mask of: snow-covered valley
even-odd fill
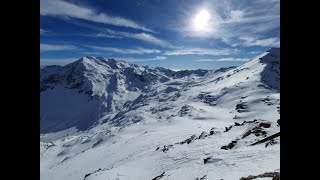
[[[174,71],[162,68],[152,68],[135,65],[122,61],[92,57],[84,57],[73,63],[63,66],[48,66],[40,68],[40,177],[44,180],[101,180],[117,180],[186,179],[234,180],[253,175],[259,175],[267,172],[280,173],[280,135],[260,143],[259,141],[280,132],[280,48],[273,48],[237,67],[224,68],[216,70]],[[269,176],[260,179],[273,179]]]

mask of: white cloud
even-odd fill
[[[223,58],[215,60],[219,62],[220,61],[229,61],[234,62],[232,61],[244,62],[250,60],[247,58]]]
[[[176,56],[183,55],[229,55],[234,53],[238,51],[237,49],[231,50],[233,49],[209,49],[197,48],[194,48],[190,49],[182,49],[170,51],[168,51],[163,54],[168,55],[174,56],[175,54]]]
[[[161,52],[160,50],[154,49],[137,48],[135,49],[125,49],[109,47],[92,46],[86,46],[88,47],[95,50],[111,52],[121,54],[157,54]]]
[[[244,41],[242,44],[244,46],[250,47],[252,46],[269,47],[279,47],[280,45],[280,39],[278,38],[273,38],[261,39],[257,39],[250,37],[241,37],[240,39]]]
[[[99,33],[95,35],[95,37],[99,37],[110,38],[122,38],[122,37],[114,35],[107,34],[103,33]],[[86,36],[93,36],[91,35],[83,35]]]
[[[40,64],[41,66],[54,65],[60,65],[62,66],[73,62],[79,59],[75,58],[67,58],[57,59],[43,58],[41,59],[40,60]]]
[[[82,51],[81,54],[84,54],[86,56],[103,56],[101,57],[112,55],[112,53],[108,52],[103,52],[89,51]]]
[[[212,62],[217,60],[214,59],[198,59],[193,61],[200,62]]]
[[[153,35],[146,33],[132,33],[117,31],[115,31],[108,29],[107,28],[106,33],[98,33],[97,36],[98,37],[118,38],[124,37],[129,38],[137,39],[143,41],[153,44],[158,45],[164,47],[172,47],[172,45],[168,42],[155,37]]]
[[[94,22],[124,27],[127,27],[141,30],[151,32],[153,31],[132,21],[121,17],[112,17],[104,13],[98,12],[97,12],[93,9],[91,9],[87,7],[77,5],[70,2],[68,2],[60,0],[41,0],[40,3],[40,15],[47,16],[58,16],[76,18]]]
[[[113,59],[117,59],[122,60],[129,62],[137,62],[152,61],[159,61],[167,59],[167,57],[163,56],[157,56],[153,58],[124,58],[118,57]]]
[[[155,56],[157,57],[153,58],[153,60],[164,60],[168,58],[164,56]]]
[[[262,52],[257,51],[251,51],[253,52],[249,52],[249,54],[258,54]]]
[[[47,31],[43,29],[40,28],[40,35],[45,34]]]
[[[51,51],[59,51],[74,50],[79,50],[81,49],[77,47],[72,45],[66,45],[50,44],[40,44],[40,52]]]
[[[221,62],[225,61],[232,62],[244,62],[248,60],[248,58],[233,58],[229,57],[231,58],[227,58],[213,59],[201,59],[195,60],[193,61],[200,62]]]

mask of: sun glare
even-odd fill
[[[203,31],[207,29],[209,21],[211,17],[208,11],[206,10],[200,10],[196,15],[193,21],[194,28],[199,31]]]

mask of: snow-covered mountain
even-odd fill
[[[208,70],[183,71],[175,72],[169,69],[159,68],[154,69],[146,67],[141,67],[133,64],[129,64],[124,61],[119,61],[112,59],[106,59],[98,57],[84,57],[75,62],[64,66],[48,66],[40,68],[40,80],[41,112],[40,116],[41,122],[41,127],[40,132],[45,133],[63,130],[74,127],[80,130],[86,130],[94,124],[100,121],[107,121],[113,118],[115,114],[127,104],[135,100],[144,93],[152,91],[160,84],[168,81],[172,79],[195,76],[202,76],[209,72]]]
[[[86,57],[65,66],[46,66],[40,70],[40,135],[41,179],[168,179],[238,179],[252,175],[270,176],[280,172],[280,138],[277,134],[280,130],[280,48],[273,48],[238,67],[223,68],[215,71],[200,70],[175,72],[167,69],[143,67],[117,60],[94,57]],[[259,141],[270,136],[266,141]],[[267,172],[272,174],[263,174]]]

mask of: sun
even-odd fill
[[[204,31],[208,28],[209,22],[211,18],[211,16],[209,12],[207,10],[203,9],[204,10],[200,10],[196,15],[193,20],[193,25],[196,30],[200,31]]]

